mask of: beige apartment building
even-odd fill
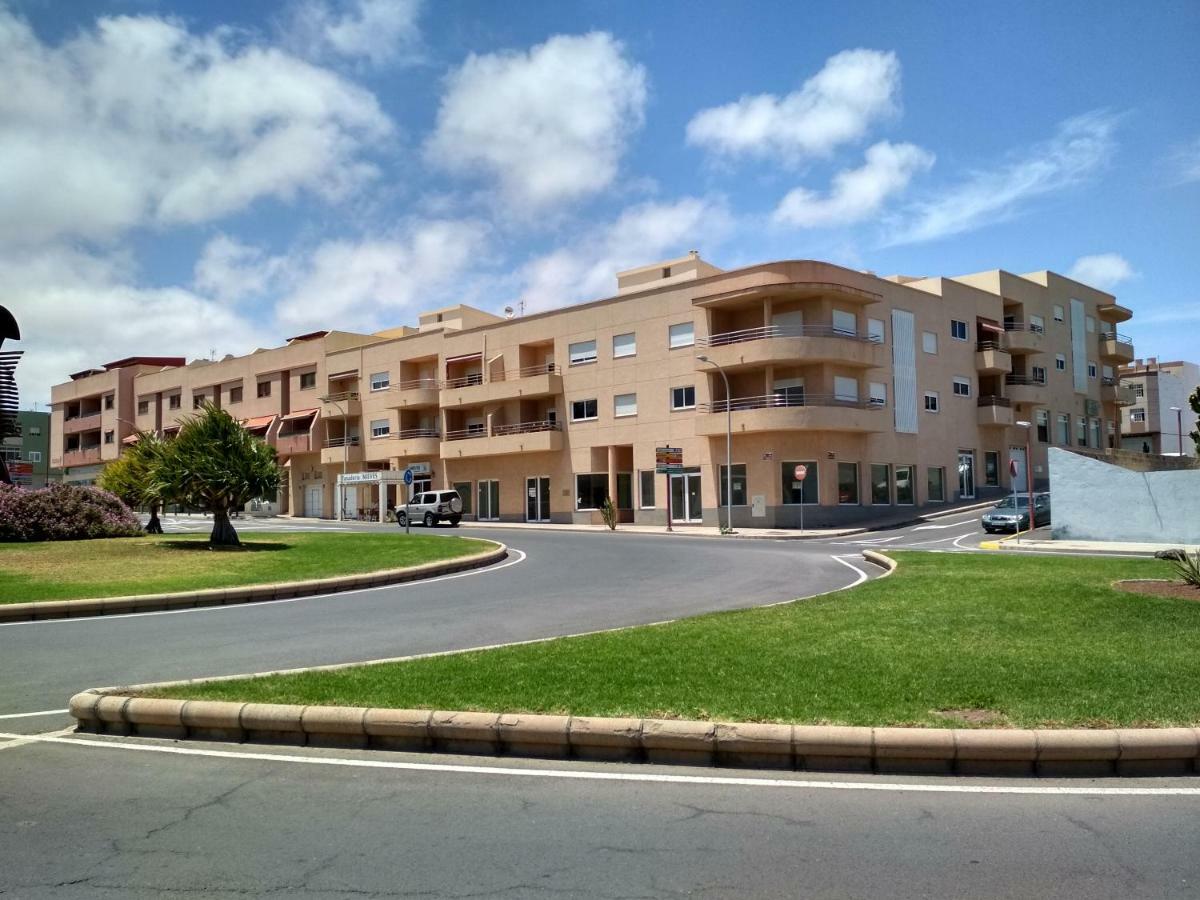
[[[1048,446],[1119,447],[1119,406],[1130,401],[1117,383],[1116,368],[1133,360],[1133,344],[1114,329],[1132,314],[1107,294],[1048,271],[1018,276],[998,270],[955,278],[880,277],[817,261],[783,261],[723,271],[693,254],[618,274],[614,297],[531,315],[503,317],[462,305],[423,313],[416,324],[370,335],[333,331],[297,336],[281,347],[218,361],[136,358],[77,375],[53,391],[53,462],[86,479],[144,429],[168,434],[205,399],[219,404],[276,447],[286,472],[284,487],[264,508],[293,516],[381,518],[406,496],[401,473],[413,470],[416,490],[456,487],[463,496],[468,519],[512,521],[597,522],[604,497],[612,497],[623,521],[666,524],[668,511],[676,524],[716,524],[725,504],[726,429],[732,432],[732,502],[735,527],[797,527],[864,521],[906,507],[922,507],[993,495],[1011,488],[1008,460],[1018,461],[1017,483],[1025,485],[1027,442],[1035,486],[1046,484]],[[684,471],[669,475],[655,473],[655,449],[681,448]]]
[[[1189,434],[1196,428],[1196,416],[1189,404],[1190,395],[1200,387],[1200,365],[1183,361],[1161,361],[1152,357],[1144,360],[1138,359],[1120,368],[1120,381],[1123,391],[1129,392],[1129,405],[1122,411],[1121,448],[1150,454],[1196,456],[1196,447]]]

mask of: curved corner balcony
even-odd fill
[[[1014,419],[1011,400],[1007,397],[995,396],[980,396],[977,402],[977,424],[981,427],[1008,427],[1014,425]]]
[[[1043,351],[1045,342],[1044,327],[1034,323],[1012,322],[1004,322],[1005,344],[1010,354],[1021,355],[1039,353]]]
[[[1019,403],[1039,403],[1045,400],[1046,384],[1045,377],[1019,374],[1005,375],[1006,396],[1009,400]]]
[[[1134,347],[1131,338],[1115,332],[1100,333],[1100,356],[1107,362],[1121,364],[1130,363],[1134,357]]]
[[[733,433],[769,432],[797,430],[862,433],[881,432],[888,426],[888,417],[882,413],[883,404],[876,401],[839,398],[831,395],[788,396],[781,393],[698,404],[695,434],[705,436],[725,435],[727,427],[727,413],[731,415]]]
[[[880,339],[822,325],[790,326],[773,325],[714,334],[696,341],[696,347],[706,349],[709,359],[726,369],[750,368],[772,363],[825,362],[860,368],[874,368],[890,365],[890,359]]]

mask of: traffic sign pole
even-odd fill
[[[406,488],[405,511],[405,528],[406,534],[411,534],[411,518],[409,510],[412,495],[411,486],[414,480],[413,472],[411,468],[406,468],[404,475],[404,483]]]
[[[804,497],[803,482],[805,481],[807,473],[807,466],[800,464],[794,467],[794,476],[801,484],[800,522],[800,533],[803,534],[804,528]]]
[[[1019,509],[1016,477],[1018,473],[1018,466],[1015,458],[1010,458],[1009,471],[1010,469],[1010,479],[1012,486],[1012,491],[1014,514],[1016,517],[1015,538],[1015,542],[1019,543],[1020,528],[1019,515]],[[1032,509],[1030,513],[1032,517]],[[1028,460],[1026,464],[1028,467]]]

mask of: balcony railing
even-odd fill
[[[816,337],[831,337],[867,343],[883,343],[881,338],[862,334],[829,326],[816,325],[804,326],[782,326],[773,325],[714,334],[706,338],[696,338],[696,347],[715,347],[751,341],[756,341],[777,338]]]
[[[1099,340],[1114,340],[1120,343],[1132,344],[1132,338],[1124,334],[1113,332],[1099,331]]]
[[[487,430],[482,424],[465,429],[451,430],[446,432],[444,440],[449,441],[455,441],[476,438],[487,437]]]
[[[67,415],[64,418],[64,422],[71,422],[83,419],[99,418],[103,411],[98,409],[94,411],[84,412],[79,412]]]
[[[977,351],[981,352],[988,351],[1006,351],[1006,348],[1001,341],[995,340],[977,341]]]
[[[1102,376],[1102,385],[1106,387],[1115,387],[1119,386],[1119,379],[1112,376]]]
[[[391,390],[409,391],[416,390],[438,390],[441,386],[441,382],[437,379],[411,379],[413,380],[403,381],[390,386]]]
[[[1007,332],[1029,332],[1039,334],[1044,334],[1044,326],[1035,323],[1015,322],[1004,322],[1004,330]]]
[[[355,401],[360,399],[360,395],[358,391],[343,391],[329,394],[322,398],[323,401],[338,402]]]
[[[554,374],[556,370],[555,362],[551,361],[542,364],[501,372],[491,378],[490,381],[510,381],[547,374]]]
[[[335,448],[349,446],[359,446],[361,438],[357,435],[350,435],[352,436],[327,438],[322,445],[327,448]]]
[[[1015,375],[1011,374],[1005,376],[1005,385],[1030,386],[1044,386],[1046,382],[1045,376],[1020,375]]]
[[[704,413],[720,413],[771,408],[816,406],[821,407],[835,407],[851,409],[880,409],[884,406],[883,400],[847,398],[830,395],[790,395],[780,393],[715,401],[697,404],[697,411]]]
[[[483,376],[481,372],[472,374],[451,379],[447,379],[443,384],[443,388],[450,389],[461,388],[483,384]]]
[[[436,428],[412,428],[390,433],[386,437],[397,440],[436,439],[440,439],[440,431]]]
[[[978,398],[977,403],[977,407],[1011,407],[1012,403],[1010,399],[1005,397],[990,395],[986,395]]]
[[[554,420],[536,421],[497,425],[493,426],[493,435],[496,436],[544,432],[561,430],[560,424]]]

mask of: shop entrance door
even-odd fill
[[[526,522],[550,522],[550,478],[539,476],[526,478]]]
[[[685,473],[671,475],[672,522],[684,524],[696,524],[702,521],[701,486],[701,473]]]

